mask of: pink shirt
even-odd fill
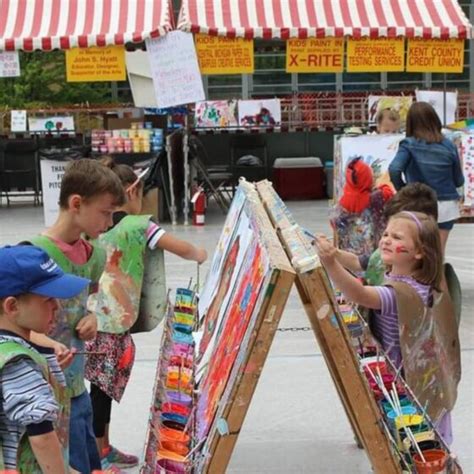
[[[84,239],[81,238],[71,244],[65,242],[48,236],[58,247],[70,261],[77,265],[83,265],[87,263],[91,256],[93,251],[93,246],[88,242]]]

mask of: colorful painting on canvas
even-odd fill
[[[205,101],[197,102],[195,106],[195,127],[200,128],[234,127],[238,127],[237,114],[237,100],[217,100],[215,101]]]
[[[462,162],[465,181],[464,186],[464,193],[463,193],[465,212],[470,214],[474,214],[474,133],[469,134],[463,134],[461,141],[460,152]]]
[[[377,115],[381,110],[390,109],[399,113],[402,126],[405,124],[408,111],[413,102],[413,96],[376,96],[370,95],[368,99],[368,103],[369,125],[375,125],[376,123]]]
[[[238,104],[239,114],[239,124],[242,126],[268,127],[279,126],[281,123],[281,104],[279,99],[263,99],[261,100],[240,100]]]

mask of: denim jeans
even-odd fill
[[[90,474],[95,470],[101,470],[101,463],[99,454],[93,429],[93,419],[92,406],[89,394],[85,391],[84,393],[71,399],[70,435],[69,440],[69,446],[70,466],[82,474]]]

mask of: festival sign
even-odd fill
[[[236,74],[250,74],[254,72],[253,40],[241,38],[231,38],[198,34],[195,37],[196,48],[200,70],[203,75]]]
[[[404,40],[402,37],[392,38],[374,38],[365,37],[361,38],[349,38],[347,42],[347,72],[399,72],[404,70]]]
[[[408,40],[407,55],[407,72],[429,72],[452,73],[462,73],[464,66],[464,39],[450,39],[448,40],[434,39],[412,38]]]
[[[19,55],[17,51],[11,52],[4,52],[0,51],[0,77],[16,77],[20,76],[20,66]]]
[[[85,49],[77,48],[71,49],[66,51],[66,60],[67,82],[87,82],[110,81],[126,81],[125,56],[125,50],[123,46],[110,46],[102,48],[98,47],[83,48]]]
[[[344,38],[309,38],[307,39],[291,39],[287,41],[286,72],[291,73],[312,73],[343,72]]]

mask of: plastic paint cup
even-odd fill
[[[414,414],[403,414],[394,418],[396,430],[403,430],[404,427],[413,427],[422,424],[424,419],[422,415]],[[402,410],[403,413],[403,407]]]
[[[191,356],[189,357],[171,356],[168,365],[171,366],[182,366],[189,369],[192,369],[193,365],[193,357]]]
[[[425,462],[421,460],[421,456],[418,453],[413,456],[413,459],[415,464],[416,472],[419,474],[429,474],[440,473],[444,471],[447,462],[448,456],[446,452],[442,450],[438,449],[432,449],[430,450],[423,451],[423,457],[425,458]]]
[[[191,325],[179,323],[175,323],[173,324],[173,328],[176,332],[177,331],[187,334],[191,334],[193,329],[193,326]]]
[[[411,400],[405,395],[401,395],[403,396],[399,396],[399,400],[401,407],[409,406],[413,406]],[[381,402],[382,407],[383,411],[387,414],[393,410],[392,406],[388,400],[384,399]]]
[[[191,412],[191,410],[188,406],[182,405],[184,404],[165,402],[167,403],[163,403],[162,408],[163,413],[173,413],[178,414],[182,416],[189,416]]]
[[[176,442],[162,441],[160,444],[161,449],[173,452],[177,454],[182,456],[186,456],[189,452],[190,451],[189,447],[184,444]]]
[[[193,345],[191,344],[186,343],[174,342],[171,346],[170,354],[173,355],[182,356],[186,357],[193,353]]]
[[[367,363],[363,365],[364,372],[366,376],[369,381],[375,381],[370,373],[370,371],[376,376],[378,376],[378,372],[377,368],[379,369],[381,374],[383,376],[388,373],[387,366],[385,361],[373,361]]]
[[[159,430],[159,440],[161,441],[178,442],[184,444],[188,444],[190,441],[190,436],[181,430],[177,430],[163,426],[161,426]]]
[[[178,403],[185,406],[190,407],[192,403],[192,398],[190,395],[177,391],[176,391],[171,390],[166,392],[166,399],[170,402],[174,403]]]
[[[185,425],[185,424],[174,422],[176,421],[166,420],[162,420],[161,423],[163,427],[169,428],[174,430],[183,431],[184,431]]]
[[[188,417],[174,413],[164,412],[162,412],[161,417],[161,421],[170,421],[185,425],[186,425],[187,421],[188,421]]]

